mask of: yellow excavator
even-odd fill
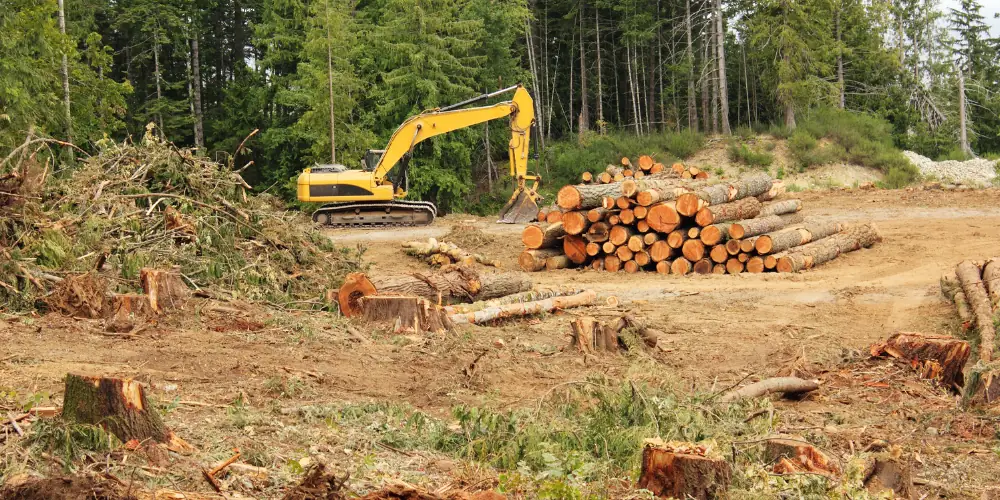
[[[384,150],[367,150],[362,160],[362,170],[352,170],[342,165],[318,165],[304,170],[297,179],[297,196],[300,201],[326,203],[313,213],[313,220],[322,225],[349,227],[413,226],[430,224],[437,215],[437,208],[430,202],[402,200],[408,191],[408,164],[415,145],[428,138],[495,119],[509,117],[511,134],[509,148],[511,176],[516,180],[516,190],[501,212],[499,222],[520,223],[533,221],[538,213],[537,192],[541,177],[527,170],[530,132],[535,120],[532,97],[522,85],[491,92],[447,107],[432,109],[409,118],[394,132]],[[465,106],[513,91],[511,100],[490,105],[470,108]],[[401,167],[398,174],[390,179],[389,174],[397,165]]]

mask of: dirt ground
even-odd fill
[[[693,389],[721,390],[746,380],[793,372],[821,379],[823,391],[806,401],[777,403],[783,415],[777,430],[815,436],[837,454],[854,452],[882,439],[915,454],[914,473],[928,498],[977,498],[997,481],[1000,420],[996,415],[959,411],[954,397],[889,362],[866,360],[867,347],[895,331],[957,332],[954,308],[941,297],[937,280],[963,259],[983,259],[1000,254],[1000,191],[929,191],[836,190],[793,194],[804,201],[804,214],[848,221],[875,221],[885,240],[873,248],[850,253],[816,269],[796,275],[679,276],[609,274],[575,269],[532,274],[536,285],[571,285],[618,297],[624,305],[668,332],[654,369]],[[29,395],[58,404],[65,372],[133,377],[150,384],[152,396],[168,406],[165,421],[201,451],[191,460],[201,464],[223,459],[239,446],[254,464],[274,470],[279,484],[290,462],[309,457],[378,473],[363,475],[371,486],[390,477],[439,485],[466,484],[483,471],[434,465],[435,457],[401,455],[330,426],[295,427],[306,408],[330,403],[401,402],[443,419],[458,404],[503,408],[533,407],[554,386],[593,374],[641,380],[645,375],[625,357],[586,358],[565,350],[568,318],[581,313],[612,316],[621,309],[606,307],[549,315],[493,327],[466,327],[446,335],[395,337],[379,331],[363,331],[374,341],[362,344],[343,333],[341,318],[291,310],[277,311],[239,305],[199,303],[187,314],[167,319],[131,336],[108,336],[98,322],[55,316],[0,316],[0,410]],[[339,245],[363,244],[375,275],[427,269],[398,248],[403,240],[450,237],[515,269],[522,226],[498,225],[482,218],[450,214],[428,228],[381,231],[332,230],[328,234]],[[197,473],[175,476],[145,469],[146,480],[181,489],[207,490]],[[8,457],[6,466],[17,473],[17,458]],[[473,370],[465,369],[484,352]]]

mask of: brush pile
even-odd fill
[[[519,257],[519,267],[528,272],[588,266],[596,270],[636,272],[653,271],[663,274],[736,274],[744,272],[759,273],[767,271],[792,272],[808,269],[833,259],[843,253],[870,246],[882,239],[872,223],[849,226],[842,223],[803,218],[799,213],[803,204],[797,199],[774,200],[784,192],[784,185],[764,173],[751,174],[736,180],[711,182],[696,175],[687,178],[677,171],[691,173],[681,166],[636,178],[634,174],[617,182],[563,186],[557,194],[556,208],[543,219],[554,223],[528,226],[521,235],[526,249]],[[640,158],[640,164],[658,165]]]
[[[151,128],[141,143],[102,143],[99,153],[73,166],[51,169],[42,139],[31,138],[1,161],[0,176],[8,189],[0,200],[0,303],[10,310],[32,309],[82,275],[93,277],[89,282],[107,284],[108,292],[139,292],[142,268],[168,269],[182,277],[185,284],[201,292],[229,298],[300,304],[295,307],[323,306],[321,298],[326,289],[335,288],[361,257],[336,248],[299,213],[285,211],[274,197],[249,193],[251,188],[231,165],[223,165],[157,139]]]

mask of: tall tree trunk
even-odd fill
[[[698,128],[697,99],[696,94],[694,72],[694,60],[692,34],[691,0],[686,0],[685,5],[685,18],[686,40],[687,44],[686,53],[688,68],[688,86],[687,97],[688,127],[697,133]]]
[[[966,104],[965,86],[963,69],[957,66],[958,76],[958,85],[959,127],[959,132],[960,146],[963,152],[971,155],[971,151],[968,140],[967,127]]]
[[[728,87],[726,73],[725,44],[725,35],[724,24],[722,15],[721,0],[715,0],[716,14],[716,31],[718,67],[720,110],[721,132],[726,135],[732,135],[729,118]]]
[[[588,98],[587,75],[586,67],[584,35],[584,23],[585,3],[581,0],[580,4],[579,21],[580,31],[579,35],[580,79],[581,107],[579,117],[579,124],[578,129],[581,136],[589,130],[589,113]]]
[[[615,104],[616,120],[620,127],[622,125],[620,95],[619,72],[617,64],[617,52],[619,52],[612,47],[612,58],[613,56],[612,64],[613,72],[615,79],[615,89],[614,93],[615,99]]]
[[[154,75],[157,99],[157,106],[156,119],[161,135],[165,137],[165,132],[163,128],[163,124],[162,115],[159,109],[162,98],[161,77],[159,61],[159,47],[158,28],[154,32]]]
[[[602,76],[601,53],[600,21],[599,14],[599,9],[595,5],[595,27],[596,49],[597,75],[597,100],[598,126],[599,131],[602,135],[605,130],[605,122],[603,112],[603,97]]]
[[[571,34],[570,52],[569,63],[570,67],[569,82],[569,112],[566,117],[569,131],[571,134],[574,130],[574,122],[577,117],[574,112],[575,92],[574,84],[575,86],[575,56],[574,51],[576,46],[575,41],[575,33]]]
[[[654,64],[654,48],[651,44],[648,59],[648,69],[646,81],[646,100],[647,106],[646,110],[647,122],[647,131],[651,131],[655,123],[657,123],[656,116],[656,100],[655,102],[656,80],[655,78],[657,66],[662,67],[662,62],[658,64]],[[660,109],[661,107],[660,120],[662,123],[662,93],[661,91]]]
[[[746,96],[747,110],[747,125],[748,127],[752,126],[751,119],[751,109],[750,92],[748,74],[746,56],[745,47],[744,43],[741,47],[741,51],[743,62],[744,80],[744,84]]]
[[[709,102],[710,100],[710,74],[708,70],[709,66],[709,49],[708,51],[709,44],[706,35],[706,39],[703,45],[702,62],[700,71],[701,85],[702,122],[703,126],[702,128],[706,133],[711,131],[710,110]]]
[[[332,34],[330,25],[329,10],[329,0],[326,3],[327,16],[326,23],[327,46],[328,80],[330,136],[331,144],[331,163],[336,164],[335,104],[334,97],[333,74],[332,47]]]
[[[195,146],[201,151],[205,148],[204,137],[202,94],[202,85],[200,71],[200,58],[198,37],[199,35],[197,30],[193,30],[191,41],[192,74],[193,80],[192,84],[194,113],[194,134]]]
[[[716,24],[714,18],[714,10],[709,17],[709,22],[710,26],[708,36],[707,44],[709,48],[708,70],[711,82],[711,102],[712,134],[719,134],[719,82],[716,62],[712,58],[716,57],[717,51],[715,47],[716,41]]]
[[[73,143],[73,133],[69,79],[68,56],[65,50],[62,53],[61,63],[63,95],[64,101],[64,109],[67,131],[67,142]],[[66,30],[64,0],[58,0],[58,20],[60,32],[64,37],[66,34]]]
[[[626,44],[628,82],[630,90],[630,94],[632,105],[634,127],[637,134],[641,134],[640,125],[640,117],[635,85],[633,79],[633,61],[631,48]]]
[[[540,133],[535,134],[542,150],[545,150],[544,136],[541,132],[545,130],[545,125],[542,113],[543,108],[542,104],[543,93],[543,89],[540,84],[536,58],[534,52],[531,22],[528,20],[525,25],[526,43],[528,50],[530,70],[534,84],[534,98],[537,129]]]
[[[841,8],[838,7],[835,14],[835,25],[837,45],[837,73],[839,92],[839,109],[845,109],[846,103],[846,98],[843,59],[842,34],[840,22],[841,18]]]

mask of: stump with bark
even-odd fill
[[[66,375],[62,418],[66,421],[100,426],[123,442],[134,440],[141,442],[148,441],[166,444],[169,449],[176,451],[192,451],[191,447],[167,428],[161,418],[159,412],[147,399],[144,387],[137,381],[129,379],[96,377],[72,374]]]
[[[424,298],[411,296],[398,296],[377,294],[361,298],[359,302],[361,309],[360,318],[365,322],[382,325],[390,325],[392,333],[409,333],[440,332],[450,329],[451,322],[447,313],[444,309]]]
[[[705,448],[687,443],[664,443],[657,440],[648,440],[644,446],[638,487],[648,490],[658,497],[665,497],[706,500],[722,497],[728,489],[733,475],[730,466],[723,458],[710,455]]]
[[[190,297],[191,292],[178,272],[172,271],[143,268],[140,272],[140,281],[143,291],[147,295],[151,309],[155,312],[159,313],[182,308]]]
[[[968,373],[962,399],[964,406],[974,407],[983,406],[992,406],[1000,401],[1000,362],[986,362],[980,361]]]
[[[929,335],[907,332],[900,332],[892,335],[883,343],[875,344],[870,351],[874,357],[888,355],[901,360],[917,369],[924,378],[938,380],[945,386],[959,391],[964,384],[963,371],[971,353],[968,342],[948,336]]]

